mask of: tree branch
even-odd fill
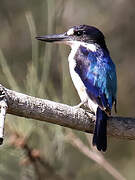
[[[90,133],[94,133],[93,132],[95,117],[94,115],[80,108],[77,109],[77,108],[69,106],[64,104],[58,103],[51,101],[33,97],[20,93],[5,88],[1,84],[0,88],[3,88],[3,89],[6,93],[7,102],[8,106],[7,113],[27,118],[33,118],[33,119],[47,122],[63,126],[82,131]],[[110,117],[108,120],[108,126],[107,131],[108,135],[113,136],[117,138],[121,138],[133,140],[135,139],[135,118],[123,117]]]
[[[69,143],[75,147],[77,147],[80,151],[81,152],[89,158],[96,162],[98,164],[102,167],[110,174],[116,179],[119,180],[126,180],[125,177],[120,174],[117,169],[116,169],[106,160],[102,154],[103,153],[101,153],[93,148],[93,150],[90,150],[92,149],[88,147],[77,137],[76,137],[74,133],[71,132],[73,131],[69,131],[68,135],[66,137],[67,142]]]

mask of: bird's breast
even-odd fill
[[[88,96],[86,92],[86,89],[81,79],[78,74],[77,74],[75,70],[76,64],[76,59],[75,61],[74,57],[73,53],[75,53],[71,51],[71,52],[68,59],[69,61],[69,67],[71,78],[76,89],[80,97],[81,101],[84,101],[88,99]]]
[[[80,77],[76,72],[75,70],[76,62],[74,59],[70,59],[72,57],[69,57],[69,68],[70,72],[71,78],[75,87],[80,98],[82,102],[83,102],[87,101],[88,103],[88,107],[89,105],[90,110],[96,114],[96,111],[98,106],[95,102],[90,99],[86,91],[86,88]]]
[[[76,59],[74,58],[77,52],[78,48],[74,49],[76,48],[72,49],[70,54],[68,58],[69,63],[69,67],[71,78],[76,89],[79,96],[82,102],[83,101],[88,101],[89,108],[94,112],[96,112],[97,106],[97,104],[90,99],[86,91],[86,88],[83,82],[78,74],[75,70],[75,68],[77,64]]]

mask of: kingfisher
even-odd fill
[[[110,56],[110,54],[105,42],[105,38],[103,34],[100,30],[93,26],[85,25],[78,25],[70,28],[65,32],[61,34],[57,34],[41,36],[35,37],[39,40],[47,42],[63,43],[71,47],[71,51],[68,58],[70,74],[71,78],[80,98],[81,102],[78,107],[82,106],[83,104],[87,103],[89,108],[96,115],[96,119],[92,144],[100,151],[106,152],[107,148],[107,120],[110,115],[111,117],[111,112],[113,105],[116,113],[117,83],[116,68]]]

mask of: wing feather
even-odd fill
[[[91,51],[84,47],[80,47],[75,57],[76,61],[76,65],[75,70],[78,74],[83,82],[86,88],[86,91],[89,97],[100,106],[101,109],[108,111],[110,111],[112,107],[113,103],[116,99],[116,80],[117,82],[116,75],[115,66],[109,56],[108,57],[102,56],[102,58],[94,52]]]

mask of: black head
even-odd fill
[[[49,42],[62,42],[68,44],[70,44],[72,42],[76,42],[76,41],[88,43],[95,43],[101,46],[102,47],[107,49],[106,46],[103,33],[99,30],[96,28],[92,26],[84,25],[80,25],[78,26],[74,26],[68,30],[68,31],[63,34],[49,35],[45,36],[35,37],[39,40]]]
[[[84,25],[78,25],[80,26],[75,26],[71,28],[67,31],[67,35],[71,36],[72,40],[80,41],[88,43],[93,43],[91,42],[98,43],[101,41],[104,41],[104,36],[101,31],[100,31],[96,28],[92,26]]]

